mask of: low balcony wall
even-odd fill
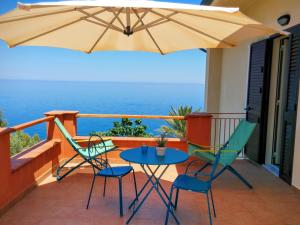
[[[9,146],[10,132],[6,133],[6,129],[0,129],[0,168],[1,166],[0,180],[1,185],[0,192],[0,215],[18,200],[26,193],[34,187],[46,176],[53,172],[53,168],[59,163],[59,156],[61,152],[60,143],[61,141],[57,139],[43,141],[28,149],[10,158]]]
[[[124,162],[119,156],[120,152],[124,150],[132,148],[139,147],[143,145],[152,146],[156,146],[156,138],[132,137],[106,137],[112,139],[113,143],[117,146],[119,151],[114,151],[109,153],[108,156],[110,160],[111,163],[124,163]],[[167,145],[165,146],[172,148],[176,148],[185,151],[187,151],[187,143],[186,139],[172,138],[168,138]],[[87,136],[77,136],[73,138],[79,141],[81,146],[86,147],[87,147],[88,141],[87,141],[89,137]]]
[[[55,171],[60,162],[74,155],[74,151],[67,141],[63,136],[54,122],[55,117],[59,118],[72,137],[76,140],[80,140],[81,145],[86,146],[88,137],[84,136],[77,136],[77,117],[100,117],[95,114],[81,114],[77,111],[53,111],[45,113],[46,117],[10,128],[0,128],[0,181],[1,185],[0,192],[0,214],[12,205],[26,193],[38,184],[42,179]],[[210,118],[209,114],[198,114],[191,117],[177,117],[174,119],[182,119],[186,120],[187,128],[187,139],[169,138],[167,143],[167,147],[172,147],[187,151],[187,142],[191,142],[206,145],[210,144]],[[47,122],[47,136],[46,140],[10,158],[10,133],[27,128],[43,122]],[[118,146],[121,151],[129,148],[138,147],[144,144],[151,146],[156,146],[155,138],[125,137],[112,137],[114,144]],[[168,116],[148,116],[126,115],[109,115],[109,117],[118,118],[135,118],[160,119],[170,117]],[[122,162],[119,157],[119,150],[109,155],[111,161],[114,163]],[[193,132],[197,132],[197,135],[193,135]]]

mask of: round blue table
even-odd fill
[[[167,193],[164,189],[160,182],[160,179],[166,171],[170,165],[175,164],[182,163],[188,159],[188,154],[182,151],[172,148],[167,148],[164,156],[158,156],[156,153],[155,147],[148,147],[146,151],[142,151],[142,147],[138,147],[140,148],[135,148],[123,151],[120,155],[122,159],[129,162],[134,163],[140,164],[148,179],[147,181],[139,192],[136,198],[132,202],[129,207],[130,208],[137,203],[138,199],[145,189],[148,184],[152,184],[151,188],[147,192],[139,203],[134,209],[131,215],[125,224],[128,224],[140,208],[152,191],[155,190],[157,192],[167,209],[168,211],[168,205],[169,201],[171,202]],[[179,222],[175,215],[173,211],[169,211],[174,218],[177,224],[179,224]],[[161,166],[165,166],[165,167],[160,174],[157,174],[158,170]],[[156,166],[155,169],[151,169],[150,165],[151,166]]]

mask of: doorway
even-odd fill
[[[283,119],[285,108],[287,96],[287,84],[286,67],[288,64],[288,53],[289,39],[286,37],[279,37],[273,40],[273,46],[272,59],[270,81],[269,100],[267,132],[266,149],[265,168],[275,175],[279,176],[282,151],[283,123],[284,119]]]
[[[298,96],[300,73],[300,24],[292,27],[286,30],[290,34],[287,36],[282,36],[278,34],[263,40],[254,43],[250,45],[249,69],[246,117],[248,121],[256,123],[256,128],[245,149],[245,155],[252,161],[259,164],[263,164],[268,170],[278,176],[291,185],[293,170],[295,137],[298,102]]]

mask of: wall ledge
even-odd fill
[[[17,171],[36,158],[46,152],[50,150],[55,146],[59,144],[60,144],[61,140],[57,139],[55,139],[48,141],[46,140],[42,141],[35,145],[11,157],[11,167],[12,173],[16,172]]]
[[[144,142],[142,141],[149,142],[156,141],[157,138],[153,137],[103,137],[105,138],[109,138],[116,141],[131,141]],[[88,143],[89,136],[76,136],[72,138],[77,141],[81,141],[86,140]],[[167,138],[168,142],[186,142],[186,139],[174,138]]]

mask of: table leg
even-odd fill
[[[147,181],[137,195],[137,197],[133,200],[129,206],[129,209],[131,209],[131,208],[136,202],[137,200],[138,202],[138,199],[148,184],[149,184],[150,180],[148,179]],[[151,180],[152,179],[154,175],[157,171],[159,169],[159,165],[154,171],[151,176]],[[143,166],[142,164],[141,166]]]
[[[156,178],[154,176],[154,180],[155,179],[158,186],[163,192],[166,198],[169,200],[169,196],[166,191],[165,191],[163,187],[160,183],[159,181],[164,173],[166,172],[164,171],[163,171],[160,177]],[[154,173],[152,171],[150,167],[148,166],[146,167],[150,170],[151,174],[155,174],[155,170]],[[172,201],[171,200],[171,204],[174,209],[174,205]],[[169,166],[168,166],[164,169],[166,170]]]
[[[150,181],[154,187],[156,191],[160,197],[171,214],[175,220],[178,225],[181,224],[175,215],[173,210],[174,206],[172,202],[172,199],[170,199],[166,192],[160,183],[160,179],[166,171],[168,169],[169,165],[164,169],[159,177],[155,177],[154,175],[154,178],[156,182],[154,183],[152,180]],[[158,187],[160,187],[165,195],[166,199],[162,196],[161,192],[160,192]],[[147,167],[149,170],[152,175],[153,173],[148,164]],[[144,168],[142,169],[145,171],[147,171]],[[146,174],[148,177],[149,179],[149,176],[150,175]],[[169,202],[171,206],[169,208]]]
[[[166,167],[157,178],[155,175],[155,174],[160,167],[161,166],[157,166],[157,167],[153,172],[151,169],[149,166],[150,165],[147,165],[148,171],[149,169],[150,175],[146,170],[144,165],[141,165],[142,168],[146,175],[148,179],[147,181],[140,192],[139,191],[138,198],[148,184],[150,181],[152,185],[151,187],[146,194],[137,207],[133,210],[132,214],[127,221],[126,223],[127,225],[138,211],[144,202],[148,197],[151,192],[152,192],[154,188],[158,194],[167,208],[168,209],[178,225],[180,224],[174,213],[171,209],[172,208],[173,208],[173,204],[172,202],[160,183],[160,179],[166,171],[167,170],[169,166],[166,166]],[[166,198],[165,200],[164,196],[161,193],[159,189],[159,188],[164,191],[163,192]],[[169,210],[169,208],[168,205],[170,201],[172,205]],[[131,203],[130,208],[132,205],[132,204],[136,202],[136,199],[133,199],[135,200]]]

